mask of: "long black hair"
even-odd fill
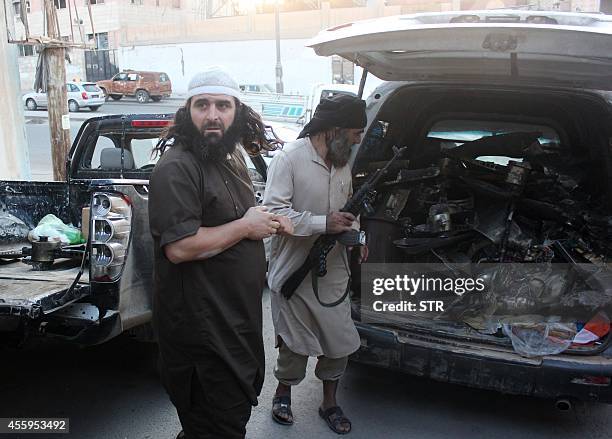
[[[237,138],[249,155],[254,156],[261,154],[264,151],[271,151],[278,148],[278,142],[270,142],[266,137],[266,128],[260,116],[249,106],[241,102],[235,98],[237,112],[232,125],[228,130],[235,131]],[[201,134],[192,121],[190,112],[191,98],[189,98],[184,105],[176,113],[173,122],[162,134],[152,154],[161,156],[170,145],[176,142],[181,143],[189,147],[196,141],[201,138]]]

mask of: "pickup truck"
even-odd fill
[[[148,219],[148,179],[156,161],[152,152],[162,131],[172,120],[173,114],[151,114],[147,115],[112,115],[89,119],[83,124],[74,141],[66,162],[67,178],[64,182],[0,181],[0,345],[22,345],[33,337],[44,335],[83,345],[99,344],[126,331],[143,340],[152,340],[151,311],[153,248]],[[67,223],[82,227],[87,243],[59,248],[48,242],[29,242],[25,236],[46,214],[52,214]],[[257,181],[260,174],[265,176],[265,163],[260,158],[252,160],[250,172],[257,193],[264,190],[263,178]]]

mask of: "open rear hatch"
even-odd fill
[[[451,13],[420,14],[388,17],[345,24],[323,31],[307,44],[320,56],[338,55],[357,64],[383,80],[402,81],[416,80],[489,81],[545,81],[545,85],[561,85],[612,91],[612,17],[604,15],[523,11],[464,11]]]
[[[389,17],[346,24],[323,31],[307,44],[320,56],[338,55],[357,64],[381,79],[391,81],[426,81],[432,83],[507,85],[515,87],[522,85],[612,91],[612,17],[603,15],[525,11],[460,11],[462,12],[422,14]],[[388,313],[384,316],[361,303],[355,303],[354,309],[363,321],[398,329],[449,339],[458,339],[511,349],[510,339],[502,334],[499,327],[476,329],[461,321],[445,322],[414,314]],[[464,166],[468,163],[481,168],[487,179],[490,173],[510,174],[509,169],[518,169],[522,164],[481,165],[478,161],[460,159]],[[609,335],[593,345],[571,348],[565,352],[596,353],[608,343]],[[384,123],[378,127],[375,115],[369,115],[372,123],[370,132],[386,130]],[[423,170],[407,170],[405,175],[407,181]],[[387,200],[387,206],[394,206],[401,197],[397,195]],[[551,337],[558,337],[551,330],[564,330],[560,325],[550,325]],[[358,152],[369,149],[367,135]],[[535,333],[540,327],[530,328]],[[447,140],[432,139],[443,143]],[[506,207],[499,211],[504,215]]]

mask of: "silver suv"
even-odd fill
[[[369,264],[352,266],[353,280],[353,312],[363,342],[353,360],[439,380],[516,394],[556,398],[559,408],[568,408],[567,397],[612,403],[612,352],[610,328],[612,313],[612,100],[612,17],[607,15],[509,10],[404,15],[351,23],[324,31],[308,44],[321,56],[340,55],[384,81],[367,99],[368,123],[363,141],[353,150],[352,161],[355,190],[393,155],[393,146],[406,146],[406,152],[383,179],[369,213],[362,215],[361,223],[369,238]],[[456,290],[418,291],[418,297],[443,300],[443,313],[411,311],[412,296],[399,288],[377,296],[376,282],[407,274],[414,280],[447,278],[455,282],[469,274],[497,288],[479,296]],[[368,276],[380,268],[386,277],[374,279]],[[445,270],[431,275],[434,266]]]

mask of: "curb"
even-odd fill
[[[108,116],[110,114],[94,112],[85,112],[81,113],[69,113],[70,121],[84,121],[94,117]],[[48,119],[48,111],[24,111],[24,119]]]

